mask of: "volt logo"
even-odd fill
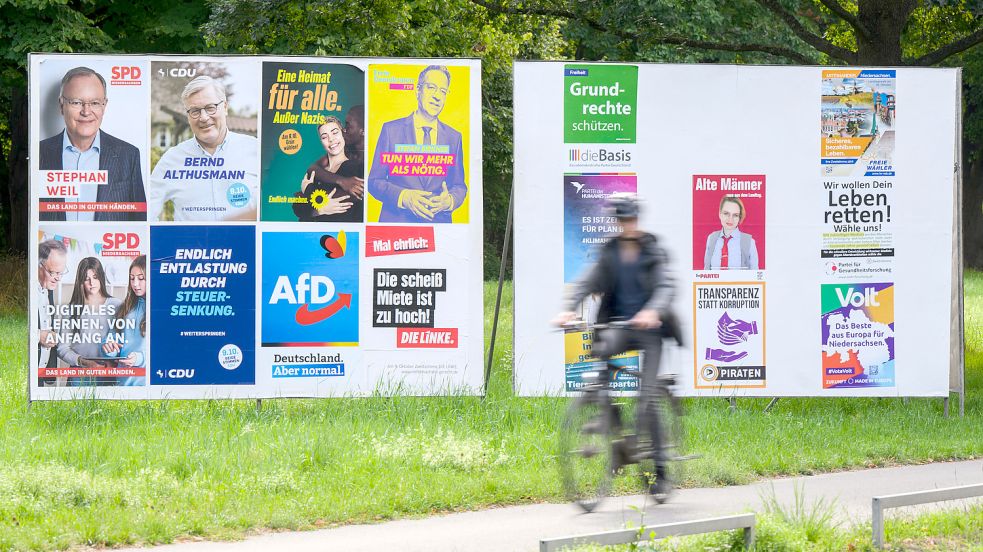
[[[849,305],[855,307],[875,307],[880,305],[877,299],[878,291],[872,287],[865,287],[862,293],[851,287],[844,292],[840,287],[835,289],[841,307],[845,307]]]
[[[342,293],[336,294],[335,284],[330,278],[320,275],[315,275],[305,272],[300,275],[296,283],[292,282],[288,276],[282,275],[278,278],[268,304],[276,304],[282,301],[292,304],[300,304],[295,315],[296,322],[303,325],[310,325],[324,320],[339,312],[343,308],[351,308],[351,294]],[[322,306],[314,310],[310,308],[312,304]]]

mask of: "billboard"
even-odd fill
[[[323,397],[394,393],[425,395],[483,391],[482,176],[481,171],[480,64],[477,60],[301,57],[37,54],[30,56],[31,173],[31,260],[39,268],[30,274],[30,398],[36,400],[88,397],[121,399]]]
[[[952,261],[958,250],[954,226],[957,178],[960,74],[958,69],[848,68],[541,62],[515,62],[515,390],[522,395],[563,394],[577,391],[570,374],[595,369],[588,331],[559,332],[550,327],[551,318],[564,309],[564,293],[580,279],[602,245],[621,229],[605,207],[605,198],[616,192],[637,192],[642,200],[641,229],[655,234],[669,255],[668,267],[676,288],[673,309],[681,323],[685,340],[682,353],[664,347],[662,370],[676,373],[682,394],[697,396],[948,396],[950,350],[958,350],[960,336],[950,333],[950,321],[959,317],[952,290],[958,289]],[[580,311],[589,319],[597,312],[598,298],[590,295]],[[922,327],[938,328],[927,340]],[[617,381],[620,390],[630,390],[629,383]]]

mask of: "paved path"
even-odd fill
[[[153,547],[153,552],[252,552],[282,550],[290,552],[339,551],[351,552],[372,551],[428,552],[455,551],[535,551],[541,539],[623,528],[628,521],[636,526],[641,522],[649,524],[689,520],[748,511],[763,511],[762,498],[773,496],[786,505],[793,505],[797,489],[809,507],[821,499],[835,502],[835,509],[842,522],[869,521],[872,496],[961,485],[983,483],[983,460],[887,468],[771,480],[743,486],[678,490],[668,504],[656,505],[641,495],[609,499],[595,514],[583,514],[574,506],[567,504],[543,504],[509,507],[366,525],[354,525],[308,532],[274,533],[251,537],[243,541],[226,543],[200,542]],[[921,509],[945,507],[940,504]],[[149,549],[132,548],[125,550],[133,551]],[[895,509],[888,516],[898,515]]]

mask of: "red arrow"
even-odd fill
[[[298,324],[303,325],[309,325],[317,323],[331,317],[343,308],[350,308],[352,295],[344,293],[339,293],[337,299],[332,303],[314,311],[309,311],[309,304],[304,304],[296,311],[295,318]]]

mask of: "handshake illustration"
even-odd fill
[[[734,320],[725,311],[717,323],[717,331],[718,339],[722,345],[730,347],[747,342],[749,336],[758,334],[757,323],[754,321]],[[706,348],[705,356],[707,360],[728,363],[740,360],[748,356],[748,351],[733,351],[720,348]]]

